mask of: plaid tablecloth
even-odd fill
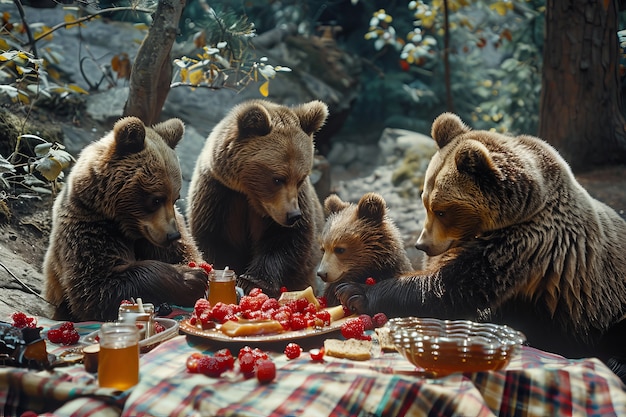
[[[570,360],[528,347],[523,348],[504,371],[452,375],[434,380],[425,378],[397,353],[383,353],[365,363],[326,357],[324,362],[312,362],[306,352],[296,360],[287,360],[278,347],[271,354],[277,367],[277,379],[269,385],[260,385],[255,378],[247,379],[236,373],[228,373],[219,378],[187,373],[185,364],[188,356],[197,350],[206,353],[224,346],[210,346],[206,340],[180,335],[163,343],[141,357],[140,383],[132,389],[122,392],[98,388],[94,375],[86,373],[81,365],[56,369],[53,373],[28,371],[14,368],[0,368],[0,399],[5,415],[18,415],[28,409],[44,415],[101,416],[404,416],[412,415],[427,416],[626,416],[626,389],[618,378],[598,359]],[[238,347],[232,347],[233,354],[238,353]]]

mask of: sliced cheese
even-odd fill
[[[235,321],[229,320],[221,325],[220,330],[225,334],[231,337],[247,336],[281,333],[285,331],[279,321],[274,320],[252,321]]]
[[[293,291],[283,292],[278,300],[280,305],[284,305],[291,301],[303,298],[307,299],[309,302],[314,304],[319,311],[320,305],[317,299],[311,286],[310,286],[305,289],[300,291]]]
[[[326,310],[330,313],[331,317],[331,322],[333,322],[345,317],[345,313],[342,305],[338,305],[338,306],[329,307],[324,310]]]

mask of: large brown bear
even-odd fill
[[[412,270],[399,230],[388,215],[386,203],[381,195],[374,193],[367,193],[361,197],[357,204],[342,201],[337,195],[329,195],[324,202],[324,207],[327,218],[320,240],[323,256],[317,272],[318,276],[326,283],[323,294],[329,307],[340,303],[335,295],[335,289],[341,282],[352,282],[365,283],[367,278],[373,278],[375,282],[395,277]]]
[[[292,108],[262,100],[251,100],[238,105],[213,129],[198,159],[190,185],[188,201],[188,218],[191,231],[207,261],[220,269],[227,266],[239,275],[238,284],[246,292],[257,286],[271,297],[278,297],[283,286],[290,290],[304,289],[308,286],[318,287],[316,268],[321,256],[317,240],[324,223],[323,210],[309,177],[314,161],[314,135],[324,123],[328,114],[327,106],[319,101],[312,101]]]
[[[68,177],[66,185],[55,201],[50,242],[44,261],[45,297],[56,306],[54,319],[75,321],[90,320],[106,321],[116,319],[120,302],[124,299],[141,297],[143,301],[158,304],[168,302],[192,307],[197,299],[206,295],[207,276],[201,268],[188,268],[189,261],[202,262],[201,257],[174,204],[179,197],[182,179],[178,160],[174,149],[183,136],[184,126],[180,120],[172,119],[149,128],[136,117],[127,117],[118,121],[111,132],[101,139],[85,147]]]
[[[344,284],[337,289],[338,298],[354,311],[369,313],[384,312],[391,316],[412,315],[489,320],[507,323],[524,332],[532,346],[572,357],[622,355],[626,350],[626,332],[618,330],[624,323],[619,323],[626,311],[626,222],[612,209],[591,197],[575,179],[568,165],[551,146],[537,138],[529,136],[510,137],[495,132],[470,130],[455,114],[445,113],[433,121],[432,134],[440,149],[433,157],[427,170],[422,198],[427,214],[423,230],[415,246],[428,254],[423,270],[371,286]]]

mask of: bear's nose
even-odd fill
[[[287,224],[291,226],[292,225],[302,218],[302,214],[300,210],[295,210],[287,213]]]
[[[327,273],[323,271],[319,270],[318,269],[317,274],[323,281],[326,281],[327,275]]]
[[[177,231],[175,232],[168,233],[166,237],[168,242],[171,242],[179,240],[181,237],[181,236],[180,232]]]

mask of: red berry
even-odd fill
[[[361,314],[359,317],[360,320],[363,321],[365,331],[369,330],[373,330],[374,328],[373,320],[372,319],[369,315],[365,314]]]
[[[252,289],[251,289],[248,295],[252,297],[256,297],[257,295],[262,294],[262,289],[257,287]]]
[[[373,323],[376,328],[384,326],[387,323],[388,319],[385,313],[380,312],[375,314],[372,318]]]
[[[194,312],[198,317],[204,312],[211,309],[211,306],[208,300],[204,298],[199,298],[195,303],[194,308]]]
[[[316,361],[322,361],[324,356],[324,349],[323,347],[320,349],[312,349],[309,351],[311,358],[311,360]]]
[[[231,353],[229,349],[223,348],[225,349],[218,350],[214,355],[218,360],[220,365],[224,370],[224,371],[228,370],[232,370],[234,367],[234,358]]]
[[[197,266],[197,264],[195,262],[191,261],[188,264],[188,266],[191,268],[196,268]]]
[[[284,352],[288,359],[294,359],[299,357],[302,351],[302,349],[298,344],[294,343],[290,343],[285,347]]]
[[[364,334],[365,327],[362,321],[358,318],[350,318],[344,322],[341,326],[341,333],[344,338],[349,339],[351,338],[360,339]]]
[[[287,287],[283,286],[280,289],[280,291],[281,293],[288,292],[288,291]]]
[[[329,326],[331,322],[331,316],[329,311],[327,310],[320,310],[322,311],[318,311],[315,315],[315,317],[323,321],[323,326]]]
[[[27,316],[24,312],[16,312],[12,314],[13,324],[12,322],[13,327],[22,328],[28,327],[29,328],[37,328],[37,322],[36,318]]]
[[[256,370],[256,375],[259,382],[263,384],[272,382],[276,376],[276,368],[275,363],[268,359],[269,360],[261,360],[257,363]]]
[[[198,266],[204,270],[207,274],[211,273],[213,269],[212,265],[205,262],[203,262],[198,265]]]
[[[246,352],[239,356],[239,363],[241,372],[245,374],[250,374],[254,372],[254,368],[256,361],[254,355],[250,352]]]
[[[197,368],[198,372],[211,377],[219,377],[223,371],[223,369],[220,365],[218,359],[212,356],[206,355],[198,360]]]
[[[191,373],[198,373],[198,360],[204,356],[202,353],[198,352],[194,352],[187,358],[186,362],[186,366],[187,370]]]
[[[301,330],[307,328],[308,325],[306,320],[303,314],[301,313],[295,312],[297,313],[293,313],[290,319],[289,323],[291,330],[295,331],[297,330]]]
[[[316,297],[320,305],[320,309],[326,308],[327,306],[327,297],[323,296],[319,296],[321,297]]]
[[[365,280],[365,284],[368,285],[373,285],[377,282],[376,281],[374,278],[370,277],[369,277]]]

